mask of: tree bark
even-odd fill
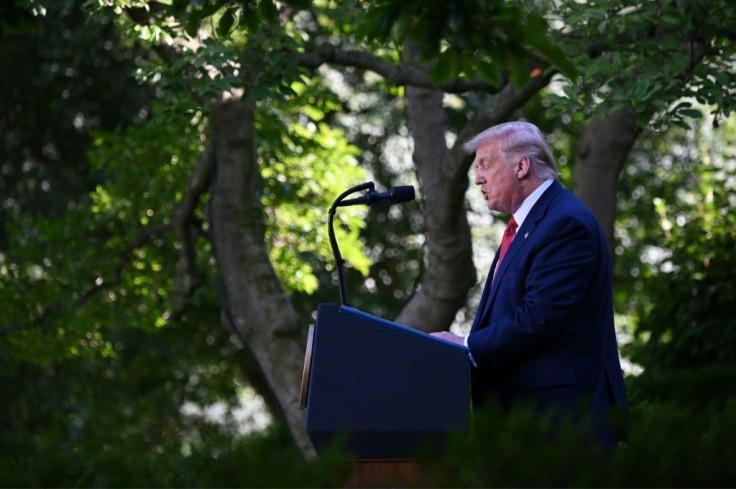
[[[312,455],[313,451],[305,432],[304,413],[299,407],[300,387],[306,340],[298,318],[270,263],[265,238],[265,223],[261,197],[261,177],[257,159],[253,102],[232,99],[213,104],[211,114],[211,143],[216,167],[212,187],[210,224],[214,251],[223,283],[223,316],[225,325],[238,335],[250,357],[245,368],[251,370],[250,381],[255,378],[266,401],[287,424],[300,450],[307,455]]]
[[[618,179],[633,145],[640,132],[634,110],[623,110],[617,113],[600,118],[592,118],[584,128],[578,143],[577,157],[573,174],[573,191],[594,213],[604,229],[611,253],[614,248],[614,229],[616,209],[616,192]]]
[[[423,213],[427,243],[427,269],[419,288],[397,316],[398,322],[427,331],[436,331],[447,328],[452,322],[458,309],[464,304],[469,290],[475,282],[475,270],[472,259],[472,248],[470,230],[464,206],[464,196],[468,186],[467,174],[450,174],[451,160],[445,140],[446,126],[442,91],[422,88],[406,87],[410,126],[414,141],[413,158],[423,197]]]

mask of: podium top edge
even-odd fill
[[[378,325],[398,330],[405,334],[416,336],[436,342],[440,345],[466,353],[469,352],[469,348],[431,335],[423,331],[382,318],[370,314],[353,308],[349,306],[333,304],[320,304],[327,306],[335,306],[339,312],[344,313],[366,320],[370,321]]]

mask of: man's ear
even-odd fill
[[[522,179],[526,177],[531,174],[531,159],[527,156],[523,156],[517,163],[515,169],[517,176],[517,178]]]

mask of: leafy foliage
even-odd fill
[[[251,42],[266,34],[269,51],[274,52],[274,40],[280,37],[284,14],[295,18],[298,11],[310,9],[323,32],[341,31],[358,44],[370,43],[376,51],[384,50],[391,57],[391,45],[395,46],[394,52],[400,52],[406,40],[412,40],[420,46],[419,61],[432,64],[432,78],[437,85],[454,77],[483,78],[498,86],[506,75],[517,85],[525,84],[533,71],[527,64],[550,63],[566,76],[573,78],[577,75],[576,67],[548,35],[549,27],[541,12],[532,4],[524,6],[500,1],[465,0],[452,2],[437,2],[384,0],[351,2],[347,5],[330,2],[311,2],[303,0],[282,2],[280,12],[272,0],[238,2],[231,0],[211,0],[197,3],[175,0],[165,7],[148,1],[132,2],[137,6],[144,7],[163,17],[173,18],[186,35],[194,38],[199,36],[203,28],[221,39],[237,37],[244,31]],[[269,57],[259,57],[257,65],[268,65],[275,61]],[[116,0],[117,8],[130,7],[131,1]]]
[[[444,465],[438,465],[436,461],[427,468],[440,476],[436,487],[717,487],[728,485],[736,474],[730,459],[735,453],[734,434],[734,404],[730,403],[705,408],[686,403],[655,403],[636,408],[632,414],[634,426],[633,439],[627,444],[621,444],[614,454],[601,452],[587,442],[585,424],[542,417],[522,408],[503,414],[491,409],[476,413],[472,433],[454,439],[445,452]]]
[[[562,84],[564,93],[553,97],[557,109],[572,112],[582,110],[589,114],[615,113],[625,108],[635,110],[643,127],[649,125],[657,132],[676,126],[688,128],[687,120],[702,116],[692,104],[693,98],[701,104],[713,105],[715,121],[728,116],[734,108],[732,75],[735,52],[732,32],[723,26],[731,25],[736,18],[736,8],[732,2],[716,0],[701,2],[625,2],[597,0],[591,3],[563,2],[557,12],[567,30],[560,39],[575,64],[580,67],[580,77],[576,82]]]
[[[234,440],[230,433],[216,426],[200,427],[197,431],[206,438],[183,454],[174,431],[162,424],[150,427],[153,434],[142,432],[119,433],[107,427],[103,430],[96,426],[99,431],[93,437],[89,432],[92,427],[77,419],[84,429],[75,434],[73,447],[57,444],[44,445],[25,441],[0,446],[4,462],[0,468],[0,486],[7,487],[274,487],[339,487],[349,468],[348,462],[337,454],[328,454],[314,461],[305,461],[295,448],[286,430],[276,425],[264,432]],[[54,439],[44,438],[43,442],[54,442]]]
[[[115,133],[98,132],[90,156],[91,170],[99,182],[88,201],[60,219],[39,218],[30,222],[18,222],[13,232],[12,261],[4,267],[0,287],[10,291],[0,299],[7,308],[6,323],[25,332],[10,339],[26,359],[43,358],[48,361],[85,350],[112,352],[104,331],[113,325],[133,324],[151,330],[166,324],[170,315],[177,255],[170,243],[176,239],[172,224],[194,163],[203,150],[201,136],[206,130],[207,112],[197,109],[197,101],[179,78],[193,65],[195,75],[212,68],[217,72],[232,59],[232,44],[212,40],[195,52],[186,51],[176,68],[164,76],[146,78],[154,83],[161,99],[152,107],[153,115],[144,125]],[[288,86],[289,101],[260,110],[256,126],[263,142],[259,147],[265,186],[263,199],[269,214],[267,237],[274,267],[288,290],[313,293],[318,284],[313,269],[329,268],[332,258],[326,235],[324,210],[348,182],[358,183],[367,179],[354,160],[360,150],[348,143],[340,131],[320,121],[326,111],[333,111],[340,103],[322,86],[304,81]],[[359,211],[351,208],[340,214],[341,224],[337,230],[345,258],[365,276],[369,263],[358,237],[364,223]],[[200,239],[196,248],[198,268],[205,272],[205,284],[213,281],[208,240]],[[195,291],[194,303],[216,301],[213,289],[205,287]],[[194,217],[200,226],[206,219],[202,204]],[[37,335],[52,333],[53,341],[40,344]],[[208,86],[208,76],[189,87]],[[78,327],[68,325],[73,316]],[[70,293],[69,300],[57,300]],[[46,354],[37,355],[39,347]]]
[[[422,487],[727,487],[736,475],[732,461],[736,453],[736,414],[731,403],[704,408],[685,403],[643,405],[633,411],[634,435],[629,444],[621,445],[615,453],[602,453],[590,445],[584,425],[541,417],[520,407],[504,414],[491,409],[475,411],[472,432],[454,436],[441,452],[424,453],[430,458],[418,458],[424,476]],[[214,427],[198,427],[207,440],[182,453],[163,430],[111,433],[107,428],[92,435],[93,419],[76,417],[74,447],[41,443],[54,441],[46,430],[44,439],[15,438],[14,443],[0,445],[4,463],[0,468],[0,485],[18,487],[141,487],[344,487],[351,474],[352,461],[338,452],[327,452],[315,461],[304,461],[291,444],[286,431],[277,426],[243,440],[233,440],[229,434]],[[151,399],[143,397],[140,404],[151,406]]]
[[[7,292],[0,296],[8,323],[19,325],[25,332],[10,338],[18,354],[46,362],[68,355],[78,355],[86,350],[111,354],[112,350],[104,332],[131,325],[150,330],[164,325],[176,260],[175,251],[166,244],[175,203],[182,198],[181,189],[186,187],[189,169],[188,165],[202,149],[195,138],[180,137],[197,131],[185,118],[157,124],[155,120],[145,127],[132,128],[125,134],[98,135],[90,158],[91,166],[105,183],[97,186],[88,203],[58,219],[39,218],[16,224],[9,254],[14,262],[3,269],[0,288]],[[207,259],[203,249],[199,259],[205,264]],[[44,355],[34,350],[40,346]]]
[[[243,2],[235,2],[231,0],[210,0],[194,3],[187,0],[173,0],[167,10],[167,14],[171,15],[179,20],[190,36],[195,37],[201,25],[209,18],[221,12],[217,17],[216,30],[219,36],[227,36],[236,25],[241,28],[250,31],[257,31],[265,25],[277,23],[279,14],[275,0],[247,0]],[[286,0],[280,3],[291,9],[309,9],[312,5],[311,0]]]
[[[89,22],[72,0],[59,0],[45,7],[36,2],[4,2],[0,10],[0,21],[14,24],[0,39],[0,70],[7,75],[0,87],[0,213],[0,249],[6,249],[9,243],[8,223],[15,219],[28,219],[42,215],[56,220],[68,209],[74,209],[80,196],[93,189],[98,181],[96,174],[90,170],[84,155],[91,140],[90,132],[96,130],[111,130],[138,122],[147,114],[151,91],[146,87],[134,84],[131,74],[135,58],[142,54],[139,48],[119,43],[116,31],[112,28],[110,15],[101,15],[98,22]]]
[[[356,38],[384,42],[390,39],[400,48],[408,38],[420,46],[420,59],[424,62],[433,62],[432,75],[435,83],[441,83],[462,74],[469,78],[482,77],[494,84],[500,83],[503,72],[507,72],[510,79],[519,86],[529,79],[531,70],[524,63],[542,59],[554,65],[568,77],[576,76],[576,68],[545,33],[549,30],[547,23],[538,11],[509,2],[468,0],[452,2],[437,2],[390,0],[381,0],[370,6],[356,29]]]
[[[630,192],[632,198],[621,208],[628,221],[621,228],[622,252],[621,267],[628,267],[633,286],[631,299],[641,319],[636,330],[636,345],[632,352],[633,360],[654,371],[732,365],[736,348],[736,327],[732,310],[736,300],[736,231],[734,191],[736,168],[732,141],[736,134],[732,117],[724,127],[682,134],[673,140],[674,146],[654,164],[643,154],[638,155],[628,170],[621,192]],[[624,254],[624,248],[635,242],[643,244]]]
[[[289,102],[298,109],[290,125],[284,124],[281,119],[289,116],[288,112],[262,111],[259,116],[260,133],[264,135],[263,144],[258,147],[263,163],[262,168],[265,184],[263,200],[268,219],[267,234],[272,262],[282,282],[289,290],[313,293],[317,287],[316,269],[329,268],[333,261],[327,233],[326,211],[346,185],[357,184],[366,180],[365,172],[357,166],[355,158],[359,152],[358,148],[349,144],[341,132],[318,120],[311,120],[306,114],[319,117],[320,106],[316,103],[300,114],[300,99],[314,90],[302,83],[294,89],[301,93]],[[364,211],[350,207],[339,214],[339,223],[335,230],[344,258],[364,275],[368,273],[370,264],[359,240],[360,232],[365,226]]]
[[[302,486],[309,477],[324,481],[322,474],[292,461],[299,457],[288,438],[278,434],[278,443],[289,448],[277,453],[275,438],[239,444],[230,425],[226,431],[207,423],[197,424],[178,411],[185,402],[236,404],[238,349],[221,332],[208,242],[202,233],[196,243],[197,266],[204,274],[203,286],[195,290],[184,315],[170,322],[177,254],[172,224],[193,166],[203,149],[200,135],[206,130],[206,112],[198,111],[193,98],[166,98],[161,88],[162,102],[151,107],[153,115],[145,124],[112,132],[96,131],[89,157],[90,169],[97,183],[91,192],[80,192],[79,203],[57,216],[41,216],[14,222],[0,267],[0,306],[5,310],[1,342],[3,399],[14,399],[3,405],[0,445],[5,461],[1,478],[4,484],[37,486],[56,485],[180,485],[198,476],[201,480],[250,481],[245,484],[260,485],[269,472],[236,472],[241,456],[265,459],[283,455],[274,465],[295,466],[294,472],[279,471],[285,484]],[[340,132],[323,123],[307,125],[298,109],[283,107],[260,113],[258,132],[273,142],[260,147],[266,186],[264,197],[275,219],[269,221],[272,258],[285,283],[298,291],[315,287],[304,256],[326,256],[323,219],[307,199],[329,200],[335,188],[350,179],[365,179],[354,163],[357,150],[346,142]],[[365,270],[366,262],[357,238],[360,228],[357,213],[345,213],[343,247],[352,262]],[[212,456],[211,450],[227,458],[232,469],[227,474],[204,470]],[[190,447],[192,465],[180,468],[182,447]],[[314,247],[305,251],[294,244],[313,234]],[[200,203],[192,223],[203,227],[205,209]],[[294,163],[298,146],[307,160]]]
[[[726,29],[734,12],[730,3],[644,2],[623,6],[605,1],[560,3],[561,31],[553,31],[536,9],[500,2],[278,2],[93,0],[96,16],[82,16],[75,2],[49,2],[49,15],[25,25],[45,28],[28,37],[12,23],[41,2],[18,2],[2,7],[2,58],[12,74],[2,91],[2,199],[6,220],[0,244],[0,307],[4,313],[0,342],[0,398],[0,486],[342,486],[345,466],[340,457],[304,462],[280,428],[242,440],[231,425],[220,426],[181,413],[184,403],[235,405],[245,382],[238,368],[245,355],[218,326],[220,311],[202,201],[194,212],[195,258],[203,279],[180,316],[171,317],[179,244],[172,226],[208,129],[207,103],[223,94],[257,100],[257,126],[269,249],[276,271],[307,320],[316,303],[337,296],[323,212],[343,188],[372,178],[385,188],[410,178],[409,148],[394,148],[410,133],[403,123],[402,90],[352,68],[321,69],[309,77],[297,66],[294,55],[325,42],[364,47],[384,59],[398,62],[404,40],[418,41],[438,83],[458,75],[498,81],[505,69],[517,84],[529,78],[529,61],[548,61],[572,78],[575,72],[545,34],[556,35],[574,57],[579,75],[562,96],[541,101],[574,112],[554,136],[571,160],[575,128],[585,116],[632,107],[657,130],[696,117],[694,101],[713,102],[723,133],[732,138],[730,68],[733,53]],[[635,440],[618,452],[616,477],[579,450],[580,434],[573,429],[556,445],[544,444],[548,427],[524,412],[478,418],[475,434],[449,448],[446,485],[729,485],[733,479],[734,293],[733,151],[713,137],[689,135],[668,155],[664,142],[640,153],[622,180],[619,273],[628,279],[621,302],[641,317],[630,352],[646,373],[629,381],[635,406]],[[348,274],[359,305],[369,303],[373,313],[390,318],[412,291],[422,268],[422,221],[415,205],[389,211],[341,209],[338,231],[342,251],[357,273]],[[700,46],[708,46],[701,64],[688,72],[689,63]],[[454,131],[468,115],[450,111]],[[467,95],[466,111],[480,103],[478,95]],[[133,70],[144,87],[131,83]]]

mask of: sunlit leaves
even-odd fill
[[[580,69],[580,78],[572,79],[561,97],[553,95],[556,112],[584,111],[587,115],[599,115],[631,108],[636,111],[641,125],[660,131],[676,126],[687,129],[692,118],[699,115],[678,103],[684,98],[696,99],[701,104],[715,105],[714,120],[728,116],[736,106],[732,77],[736,55],[730,29],[736,19],[736,5],[726,0],[711,0],[703,2],[622,2],[610,0],[599,0],[592,2],[563,2],[556,12],[567,33],[559,38]]]
[[[260,120],[261,127],[268,132],[280,127],[284,130],[278,141],[264,141],[260,149],[263,159],[262,172],[265,184],[263,200],[267,216],[267,234],[272,262],[279,277],[288,289],[312,293],[318,285],[312,266],[334,267],[327,231],[327,212],[334,199],[347,188],[366,180],[365,172],[356,165],[357,148],[347,143],[343,134],[323,123],[307,122],[304,126],[297,123],[285,126],[265,113]],[[366,274],[370,265],[359,239],[360,231],[364,226],[364,211],[354,208],[340,209],[336,233],[343,256],[353,267]]]
[[[276,0],[247,0],[243,1],[229,0],[204,0],[200,1],[180,0],[170,0],[158,2],[143,0],[136,1],[128,0],[114,0],[115,7],[120,11],[124,8],[137,7],[152,10],[162,11],[163,15],[174,19],[183,27],[186,34],[191,37],[197,37],[201,29],[210,27],[218,36],[226,37],[237,27],[253,32],[257,31],[263,27],[278,22],[278,10]],[[277,4],[296,9],[308,9],[311,5],[310,0],[281,0]],[[103,4],[101,0],[97,3]]]
[[[732,365],[736,358],[736,324],[733,319],[733,306],[736,302],[736,181],[735,123],[732,116],[721,128],[715,130],[704,125],[698,131],[678,132],[671,136],[669,150],[663,149],[657,162],[650,162],[638,152],[622,184],[622,192],[630,192],[630,198],[621,202],[621,212],[627,219],[620,234],[624,245],[619,250],[623,263],[627,263],[635,287],[629,301],[641,318],[636,331],[634,360],[652,370]],[[638,256],[630,258],[628,248]]]
[[[140,82],[152,84],[157,88],[166,105],[159,106],[161,110],[174,111],[193,111],[203,108],[203,101],[219,97],[223,93],[231,93],[243,87],[237,53],[232,45],[213,39],[206,39],[193,50],[183,49],[175,61],[170,64],[164,64],[154,59],[142,63],[136,74]]]
[[[292,103],[293,108],[266,116],[268,109],[259,116],[259,132],[264,135],[259,146],[265,184],[264,197],[268,226],[267,236],[275,269],[287,289],[312,293],[318,285],[312,266],[326,267],[331,253],[326,238],[325,212],[331,202],[326,200],[345,190],[339,185],[352,180],[366,180],[355,166],[356,148],[349,146],[341,134],[325,124],[302,126],[304,114],[309,120],[320,121],[326,112],[340,109],[340,104],[323,97],[321,104],[298,100],[303,94],[305,86],[289,52],[296,48],[288,32],[266,32],[249,32],[247,49],[237,52],[236,44],[224,39],[204,38],[195,50],[183,49],[171,65],[167,66],[152,61],[140,71],[140,79],[157,87],[167,105],[159,107],[171,113],[193,111],[201,105],[201,100],[217,99],[223,91],[260,101],[271,100],[274,105]],[[349,210],[344,215],[345,222],[338,231],[346,260],[363,273],[367,273],[368,261],[362,252],[358,237],[363,221],[356,218],[356,210]],[[221,28],[236,17],[235,9],[229,8],[214,15],[217,8],[224,7],[228,2],[209,2],[201,8],[174,3],[174,8],[182,8],[181,15],[189,15],[189,21],[196,17],[219,16]],[[271,2],[265,1],[257,4],[259,21],[273,22],[276,13]],[[282,118],[290,119],[289,110],[301,111],[302,115],[285,122]],[[245,10],[254,8],[256,4],[247,2],[242,6]],[[138,213],[140,222],[146,222],[149,216]],[[249,84],[243,85],[242,78],[248,78]],[[122,199],[117,205],[126,205]]]

